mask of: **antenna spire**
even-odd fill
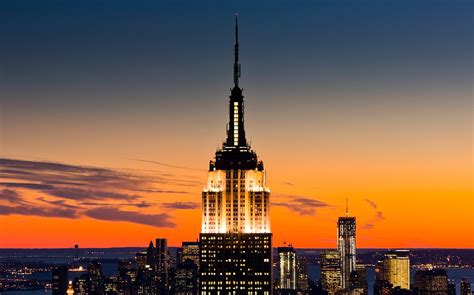
[[[238,13],[236,13],[235,16],[235,34],[234,53],[234,86],[238,88],[239,86],[239,80],[241,73],[241,67],[239,61],[239,50],[238,31]]]
[[[349,215],[349,210],[348,201],[348,197],[346,197],[346,217],[350,216]]]

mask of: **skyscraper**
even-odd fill
[[[97,260],[94,260],[88,267],[88,268],[89,290],[90,294],[102,294],[104,291],[103,287],[103,283],[104,279],[102,273],[102,267],[101,263]]]
[[[155,249],[154,262],[158,294],[168,294],[169,290],[169,274],[170,256],[168,250],[167,243],[167,239],[163,238],[157,238],[155,242]]]
[[[471,295],[471,285],[470,281],[466,278],[462,278],[461,280],[460,287],[460,291],[461,295]]]
[[[207,184],[202,194],[202,225],[200,237],[200,294],[215,294],[233,292],[241,293],[256,292],[260,294],[272,294],[272,236],[270,228],[270,192],[266,185],[266,180],[263,162],[258,160],[256,154],[250,147],[247,141],[244,127],[244,103],[242,90],[239,86],[240,70],[239,56],[238,25],[236,16],[234,54],[234,86],[231,90],[229,109],[229,121],[227,131],[227,138],[223,144],[221,149],[216,152],[215,159],[210,161]]]
[[[132,285],[135,281],[136,276],[136,272],[132,267],[132,262],[129,260],[121,260],[118,264],[118,268],[117,285],[118,293],[122,295],[128,295],[132,294]]]
[[[448,290],[447,295],[456,295],[456,284],[454,279],[448,279]],[[463,295],[462,292],[461,295]]]
[[[394,250],[396,251],[391,251],[385,254],[383,260],[383,275],[384,279],[390,283],[394,287],[392,288],[398,287],[409,290],[410,288],[410,269],[409,250]]]
[[[178,249],[177,256],[177,263],[183,263],[187,260],[192,260],[196,266],[199,266],[199,242],[182,242],[182,246]]]
[[[198,283],[197,276],[198,268],[196,264],[191,259],[186,259],[185,261],[177,264],[176,267],[174,278],[173,290],[172,294],[179,295],[190,295],[197,294],[197,287]]]
[[[346,289],[349,285],[349,281],[351,272],[356,270],[356,217],[349,217],[348,209],[346,206],[346,217],[339,217],[338,222],[338,249],[341,261],[341,288]]]
[[[441,269],[435,269],[433,270],[417,270],[414,276],[414,288],[413,293],[422,295],[427,294],[448,294],[448,276],[445,270]]]
[[[392,286],[386,279],[385,281],[383,270],[383,262],[384,261],[380,260],[375,264],[374,270],[375,274],[375,282],[373,286],[373,291],[374,295],[386,295],[390,294],[392,287]]]
[[[368,293],[368,284],[366,275],[366,271],[365,267],[361,266],[361,267],[357,266],[355,271],[352,272],[350,276],[349,284],[348,289],[348,294],[353,295],[367,295]]]
[[[147,252],[141,251],[143,252],[137,252],[135,256],[135,259],[138,269],[144,269],[147,264]]]
[[[280,280],[280,288],[290,290],[296,290],[297,275],[296,270],[296,253],[291,245],[287,247],[281,247],[277,248],[279,260]]]
[[[66,265],[59,265],[61,266],[54,267],[52,273],[52,294],[55,295],[61,295],[66,294],[66,292],[68,288],[68,266]]]
[[[321,287],[328,295],[332,295],[341,289],[341,273],[340,256],[339,251],[333,250],[328,250],[321,252]]]
[[[301,255],[297,255],[297,260],[296,264],[297,272],[297,289],[299,293],[303,294],[307,294],[309,286],[308,276],[307,265],[307,258]]]

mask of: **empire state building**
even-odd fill
[[[270,226],[270,192],[267,186],[264,166],[247,142],[244,125],[244,98],[239,84],[240,72],[238,32],[238,25],[236,16],[234,54],[234,86],[231,90],[229,105],[229,121],[227,129],[227,138],[223,144],[221,149],[216,152],[215,159],[210,161],[207,182],[202,194],[202,225],[200,237],[200,294],[272,294],[272,236]]]

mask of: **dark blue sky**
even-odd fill
[[[269,94],[332,91],[336,88],[352,91],[378,88],[384,91],[402,88],[439,87],[467,88],[472,83],[472,18],[474,5],[472,1],[400,1],[100,1],[1,1],[0,6],[0,56],[1,84],[8,101],[14,99],[29,104],[39,99],[59,103],[77,103],[78,95],[83,100],[95,100],[94,95],[104,96],[104,103],[128,99],[126,94],[141,92],[174,95],[189,99],[193,96],[205,96],[209,89],[229,88],[231,83],[232,31],[233,13],[238,10],[241,20],[241,50],[244,87]],[[145,96],[140,99],[157,99]]]
[[[84,126],[88,131],[101,126],[101,133],[113,133],[117,125],[130,120],[128,132],[133,134],[147,126],[171,130],[173,135],[160,135],[170,139],[174,135],[198,131],[191,129],[211,126],[208,134],[213,141],[224,136],[227,97],[232,83],[233,31],[234,13],[240,14],[242,80],[248,111],[247,120],[255,136],[289,136],[275,128],[283,123],[290,133],[315,132],[326,124],[354,127],[354,122],[365,122],[360,131],[367,125],[397,125],[400,131],[413,126],[405,117],[416,118],[428,128],[443,128],[449,125],[465,132],[470,119],[473,73],[473,1],[421,1],[417,0],[373,1],[322,0],[318,1],[0,1],[0,91],[3,116],[4,152],[28,154],[26,138],[46,133],[63,138],[82,136],[71,127]],[[325,131],[332,134],[348,129],[333,126]],[[65,130],[50,131],[57,125],[64,126]],[[39,136],[35,142],[46,140]]]

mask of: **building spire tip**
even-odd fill
[[[238,13],[236,13],[235,16],[235,35],[234,54],[234,86],[238,88],[239,86],[239,80],[240,76],[241,68],[239,61],[239,49],[238,30]]]
[[[348,201],[348,197],[346,197],[346,217],[350,216],[349,215],[349,208]]]

